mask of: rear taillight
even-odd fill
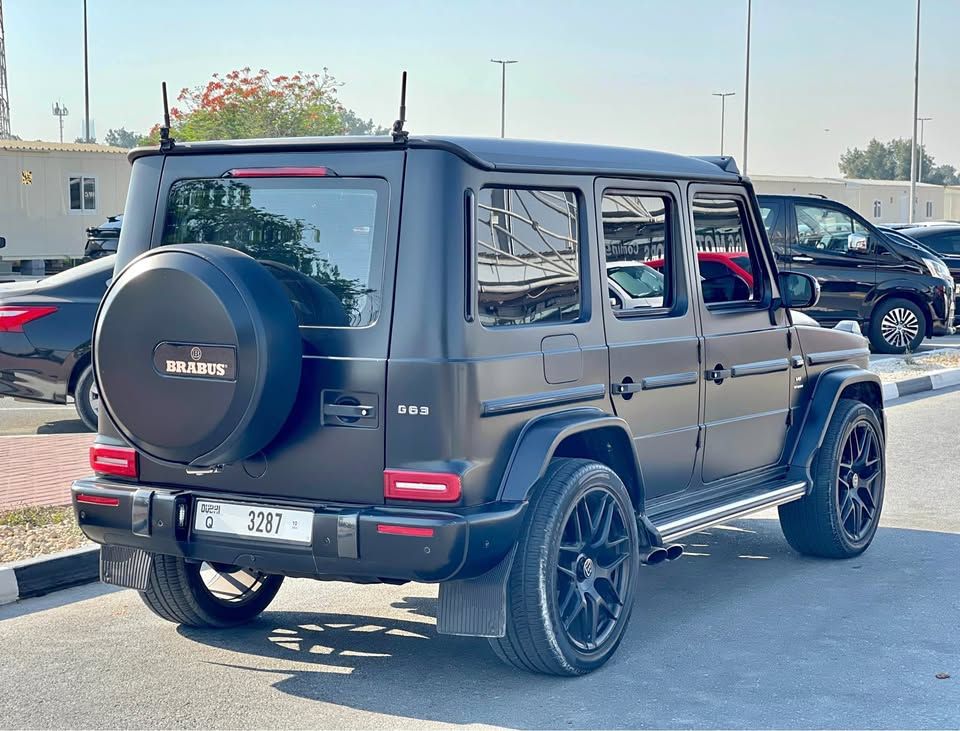
[[[0,306],[0,332],[23,332],[23,326],[32,321],[53,313],[57,311],[57,307],[53,306]]]
[[[248,168],[232,169],[224,173],[222,177],[235,178],[293,177],[337,177],[335,172],[326,167],[270,167],[266,168]]]
[[[138,478],[138,467],[137,454],[134,448],[110,446],[95,444],[90,447],[89,455],[90,467],[99,474]]]
[[[461,495],[461,480],[459,475],[446,473],[436,473],[394,470],[385,470],[384,475],[384,498],[440,502],[448,502],[460,500]]]

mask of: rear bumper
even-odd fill
[[[79,524],[85,535],[96,543],[134,547],[160,554],[258,569],[264,572],[289,576],[363,581],[384,579],[436,582],[475,577],[498,565],[517,540],[526,503],[500,503],[454,511],[292,502],[261,496],[236,496],[188,490],[172,490],[146,485],[130,485],[110,480],[90,478],[73,482],[72,493]],[[195,500],[199,498],[313,511],[313,538],[311,546],[260,539],[196,533],[192,530]],[[379,532],[382,525],[433,529],[430,536],[399,535]],[[117,505],[77,503],[77,495],[116,499]],[[178,525],[178,515],[182,512],[185,525]]]

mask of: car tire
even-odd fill
[[[604,464],[581,459],[555,459],[538,482],[526,516],[507,587],[506,636],[488,640],[497,655],[505,662],[525,671],[564,676],[583,675],[600,667],[612,656],[623,636],[634,603],[639,567],[639,532],[631,499],[620,478]]]
[[[99,394],[95,380],[92,366],[86,366],[78,378],[74,390],[75,407],[80,418],[86,428],[94,433],[98,430]]]
[[[788,543],[801,554],[826,558],[850,558],[861,554],[873,540],[878,525],[883,502],[885,474],[884,436],[879,420],[871,407],[859,401],[841,398],[832,417],[813,467],[814,482],[811,491],[802,499],[779,506],[779,516],[782,529]]]
[[[906,299],[893,298],[884,301],[874,310],[869,327],[869,339],[874,351],[879,353],[896,354],[915,351],[927,335],[927,324],[924,315],[916,304]]]
[[[153,559],[148,589],[140,594],[147,607],[163,619],[179,624],[201,628],[231,627],[249,622],[265,610],[277,593],[284,577],[205,563],[188,562],[182,558],[156,554]]]

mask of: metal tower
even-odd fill
[[[9,102],[5,53],[3,14],[2,0],[0,0],[0,139],[9,139],[11,135]]]

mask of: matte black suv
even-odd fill
[[[823,324],[832,325],[842,320],[855,320],[863,327],[874,350],[883,353],[901,353],[915,350],[926,337],[953,334],[955,285],[947,267],[940,258],[913,246],[906,245],[879,230],[850,208],[838,202],[811,196],[759,195],[758,199],[769,238],[780,269],[807,273],[817,278],[822,289],[819,303],[807,313]]]
[[[885,429],[879,380],[865,369],[868,343],[856,333],[793,325],[789,308],[814,304],[817,283],[805,274],[777,273],[751,186],[729,158],[691,158],[636,150],[537,142],[399,137],[200,143],[136,150],[115,275],[95,322],[94,364],[101,395],[100,430],[90,457],[96,476],[73,483],[79,525],[102,548],[102,579],[138,589],[152,611],[173,622],[218,628],[248,621],[268,606],[285,576],[362,582],[439,582],[438,631],[486,638],[503,660],[526,670],[564,675],[590,672],[608,659],[620,642],[639,589],[641,567],[680,557],[682,536],[775,505],[789,544],[804,554],[841,558],[861,554],[876,533],[883,497]],[[657,260],[665,282],[663,294],[618,308],[608,295],[607,270]],[[750,283],[723,267],[707,275],[699,269],[697,251],[743,251],[750,260]]]

